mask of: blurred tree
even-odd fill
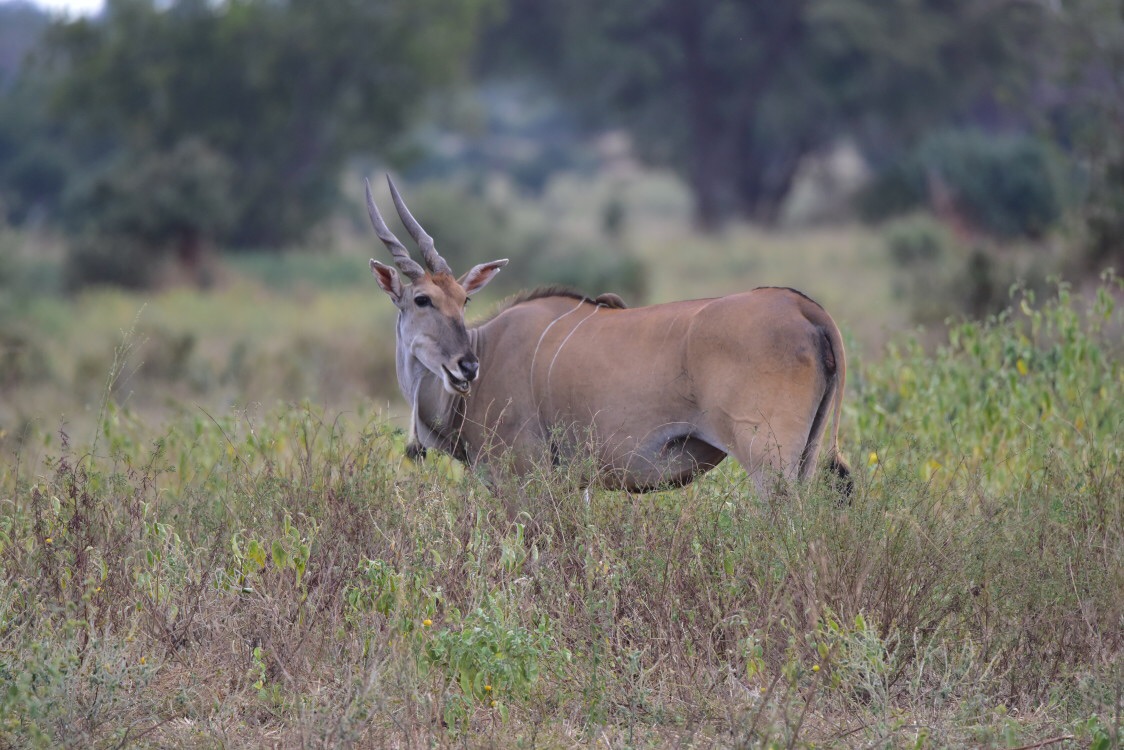
[[[539,73],[560,85],[593,124],[627,126],[647,160],[674,166],[692,186],[699,223],[713,225],[732,212],[770,223],[777,218],[802,158],[849,134],[874,151],[898,149],[932,126],[972,114],[971,110],[999,100],[1020,84],[1023,57],[1041,31],[1042,10],[1037,4],[1004,0],[982,3],[965,0],[792,0],[788,2],[746,2],[742,0],[619,0],[611,3],[589,0],[544,4],[531,0],[511,0],[509,14],[482,46],[484,71],[511,70],[516,62],[535,62]]]
[[[26,64],[50,23],[50,16],[29,2],[0,3],[0,222],[24,223],[44,214],[55,202],[65,181],[66,153],[58,144],[59,131],[47,125],[46,84],[42,76],[26,74]]]
[[[38,220],[56,207],[66,181],[70,162],[67,148],[61,142],[60,128],[50,124],[46,106],[46,91],[43,81],[27,77],[0,94],[0,221],[21,224]]]
[[[1056,8],[1056,24],[1064,34],[1057,60],[1061,61],[1060,85],[1053,92],[1051,104],[1055,134],[1079,155],[1088,172],[1089,188],[1084,208],[1088,239],[1087,265],[1095,271],[1113,265],[1118,273],[1124,270],[1124,5],[1118,0],[1074,0]]]
[[[21,70],[24,60],[38,42],[50,19],[48,14],[31,2],[0,2],[0,89],[5,89]]]
[[[962,129],[949,131],[936,130],[921,140],[918,146],[884,170],[860,192],[857,207],[861,216],[868,221],[878,221],[914,211],[929,209],[964,237],[980,234],[1001,238],[1041,237],[1060,219],[1069,202],[1075,181],[1056,148],[1043,139],[1026,135],[992,134],[971,130]]]
[[[87,230],[108,216],[141,218],[156,200],[155,186],[123,181],[122,165],[148,164],[140,172],[152,178],[167,174],[162,165],[182,163],[185,142],[226,167],[202,169],[186,179],[199,199],[143,226],[134,221],[116,228],[160,245],[148,232],[159,226],[168,232],[161,240],[179,241],[192,230],[236,246],[275,247],[301,239],[333,206],[339,172],[348,155],[366,149],[384,152],[438,88],[456,77],[475,40],[478,22],[493,0],[447,3],[440,0],[179,0],[108,0],[103,16],[58,23],[47,36],[51,62],[62,70],[53,89],[53,111],[84,163],[102,165],[101,187],[69,205],[82,209],[76,221]],[[223,221],[209,220],[205,214],[221,202]],[[215,196],[203,198],[209,184]]]
[[[73,190],[69,203],[89,219],[83,237],[73,246],[70,273],[74,283],[105,282],[144,287],[154,267],[164,256],[172,255],[183,269],[198,281],[202,281],[202,262],[210,238],[223,235],[234,219],[231,184],[235,173],[230,163],[199,140],[188,138],[169,149],[145,153],[127,152],[110,166]]]

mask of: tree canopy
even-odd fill
[[[14,223],[45,221],[67,228],[97,263],[125,244],[147,259],[176,254],[188,264],[209,243],[226,248],[279,248],[299,242],[338,205],[339,175],[349,159],[371,155],[399,166],[415,148],[440,96],[457,88],[524,91],[563,102],[568,134],[571,116],[595,131],[621,127],[648,164],[672,167],[690,187],[700,225],[713,228],[732,215],[769,223],[779,217],[802,162],[847,138],[883,176],[880,209],[924,205],[933,172],[966,200],[1003,194],[1007,203],[964,212],[992,216],[1004,232],[1038,231],[1064,210],[1064,191],[1022,189],[1055,172],[1053,155],[1064,155],[1087,197],[1085,217],[1098,258],[1116,257],[1124,231],[1124,13],[1116,0],[1073,0],[1064,4],[1010,0],[792,0],[778,3],[737,0],[569,0],[563,3],[511,0],[110,0],[96,18],[54,20],[27,3],[0,1],[0,219]],[[564,152],[544,124],[520,131],[520,142]],[[541,185],[564,159],[550,156],[530,166],[523,181]],[[534,103],[518,96],[497,107],[522,107],[523,124]],[[1033,193],[1038,203],[1028,221],[1022,196]],[[983,163],[1004,191],[981,178]],[[458,168],[482,168],[463,156]]]
[[[861,140],[877,160],[879,149],[892,151],[933,125],[968,116],[973,107],[986,107],[1026,81],[1022,56],[1041,31],[1041,9],[1034,4],[1009,2],[977,3],[953,0],[796,0],[780,3],[752,3],[735,0],[620,0],[612,3],[584,0],[542,6],[533,0],[513,0],[505,25],[496,34],[497,45],[486,45],[485,67],[495,69],[518,59],[535,61],[541,74],[556,82],[592,122],[619,125],[631,131],[646,158],[675,167],[692,186],[699,220],[706,226],[733,212],[767,222],[776,217],[802,158],[847,134]]]
[[[66,186],[80,223],[102,221],[109,194],[125,201],[158,189],[157,185],[110,191],[93,200],[88,193],[115,181],[112,175],[139,163],[156,164],[188,149],[205,149],[214,168],[197,171],[217,180],[216,193],[225,196],[228,219],[217,223],[200,213],[195,224],[234,246],[275,246],[302,238],[333,205],[339,168],[356,151],[382,151],[402,133],[434,92],[459,76],[490,1],[480,0],[450,4],[436,0],[225,0],[176,0],[169,4],[146,0],[110,0],[100,17],[55,23],[46,36],[45,51],[33,75],[48,81],[51,119],[62,129],[72,158],[94,177],[78,176]],[[165,177],[161,168],[139,170],[157,180]],[[170,231],[177,232],[186,218],[179,214]]]

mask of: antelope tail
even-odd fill
[[[849,501],[854,489],[854,483],[850,467],[839,449],[838,438],[841,421],[841,413],[846,377],[846,361],[843,343],[836,326],[826,330],[822,329],[824,341],[831,354],[831,362],[834,366],[832,373],[829,377],[832,383],[829,389],[833,403],[832,427],[829,460],[829,470],[833,478],[833,482],[841,493],[844,499]]]
[[[842,402],[846,376],[845,354],[842,340],[836,327],[820,325],[818,329],[820,334],[821,362],[826,380],[825,392],[814,418],[809,441],[801,458],[800,477],[805,478],[814,471],[826,420],[830,414],[832,425],[828,459],[828,470],[832,476],[832,481],[845,500],[849,499],[853,491],[854,485],[850,467],[838,448],[838,435],[840,427]]]

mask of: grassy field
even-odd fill
[[[212,292],[92,293],[28,301],[4,321],[8,347],[0,387],[0,747],[483,747],[1031,747],[1121,747],[1124,694],[1124,314],[1119,281],[1109,278],[1091,295],[1056,286],[1050,296],[1015,295],[1010,312],[988,322],[954,324],[936,348],[917,344],[876,237],[864,230],[808,230],[773,236],[738,227],[720,239],[698,239],[677,219],[683,208],[667,190],[628,196],[660,216],[628,241],[651,268],[650,299],[710,295],[767,282],[798,286],[825,302],[848,334],[851,356],[842,441],[859,481],[849,506],[817,482],[773,503],[756,499],[741,468],[727,464],[684,490],[641,496],[595,490],[588,504],[565,476],[547,475],[489,491],[445,458],[410,464],[395,419],[391,310],[369,281],[360,249],[310,260],[243,258]]]
[[[64,422],[73,437],[85,440],[92,435],[101,398],[111,374],[113,401],[154,424],[185,410],[221,414],[234,409],[259,411],[278,402],[309,402],[328,411],[354,412],[363,403],[397,421],[402,411],[393,365],[393,309],[368,274],[367,258],[386,255],[361,222],[340,222],[322,242],[332,250],[309,253],[235,255],[213,272],[218,282],[205,292],[175,286],[149,293],[94,288],[68,298],[52,292],[65,269],[60,247],[40,240],[6,242],[0,230],[0,250],[35,260],[7,293],[0,287],[0,434],[0,450],[12,448],[29,429],[52,433]],[[631,304],[717,295],[771,284],[797,287],[825,305],[838,320],[855,355],[877,356],[892,335],[911,329],[908,302],[893,295],[893,269],[886,263],[883,242],[875,232],[855,227],[795,230],[769,234],[740,224],[713,238],[690,229],[688,197],[675,182],[645,177],[623,192],[610,181],[560,182],[537,203],[514,201],[511,232],[527,236],[528,245],[491,249],[486,240],[496,231],[489,225],[474,230],[483,254],[523,253],[473,304],[469,317],[485,315],[504,295],[533,283],[556,283],[562,265],[624,253],[635,257],[646,270],[643,299],[626,293]],[[622,200],[632,221],[622,240],[606,240],[594,217],[612,199]],[[588,248],[589,257],[527,270],[561,245]],[[587,294],[622,290],[593,276]],[[450,196],[442,194],[429,211],[445,208]]]

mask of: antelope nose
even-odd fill
[[[460,359],[458,363],[460,369],[464,377],[468,381],[474,381],[477,375],[479,368],[479,363],[476,356],[471,354]]]

